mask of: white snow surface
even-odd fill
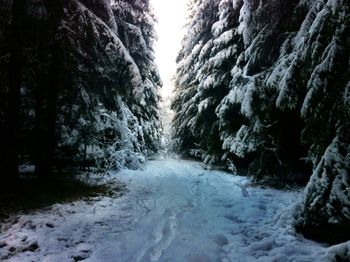
[[[294,205],[302,198],[302,191],[287,191],[250,186],[247,178],[219,171],[205,170],[196,162],[170,159],[152,161],[148,163],[144,170],[135,171],[125,170],[111,175],[127,185],[128,190],[122,197],[98,197],[85,201],[79,201],[67,204],[58,204],[31,214],[19,216],[2,226],[0,237],[0,261],[48,261],[52,262],[73,261],[161,261],[187,261],[191,262],[222,261],[332,261],[331,257],[337,252],[343,252],[350,247],[349,243],[329,248],[316,242],[310,241],[295,233],[292,226]]]

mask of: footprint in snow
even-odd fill
[[[230,234],[234,236],[240,234],[241,234],[241,232],[242,230],[238,227],[236,228],[231,229]]]
[[[260,210],[265,211],[267,210],[266,205],[262,203],[259,203],[257,206]]]
[[[244,222],[237,217],[233,215],[229,214],[226,215],[224,215],[224,218],[229,220],[234,223],[242,223]]]
[[[56,226],[52,223],[50,222],[48,222],[44,225],[46,225],[46,227],[53,228]]]
[[[228,244],[229,242],[227,238],[227,237],[222,234],[217,234],[219,235],[215,235],[210,237],[218,246],[222,247]]]
[[[90,257],[90,256],[92,252],[90,247],[84,243],[81,243],[75,248],[79,251],[75,254],[71,255],[71,257],[73,260],[74,261],[82,261]]]

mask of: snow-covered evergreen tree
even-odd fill
[[[307,92],[303,102],[301,114],[305,122],[302,137],[303,141],[309,146],[309,158],[314,167],[313,174],[306,188],[302,218],[299,225],[306,234],[325,241],[336,242],[343,240],[348,240],[350,232],[350,131],[350,102],[349,98],[350,76],[349,66],[350,56],[350,3],[346,1],[328,1],[322,4],[316,3],[310,5],[308,17],[317,17],[310,23],[304,22],[301,32],[310,32],[310,36],[303,39],[299,39],[304,51],[313,63],[307,85]],[[312,36],[316,36],[317,41],[312,41]]]
[[[199,150],[192,150],[209,163],[213,160],[228,161],[232,169],[233,165],[247,167],[250,175],[257,179],[272,177],[280,186],[292,181],[306,183],[313,169],[312,178],[307,188],[300,228],[314,236],[318,229],[333,225],[335,233],[339,229],[349,234],[349,196],[348,192],[349,180],[348,151],[349,137],[348,127],[350,122],[349,91],[349,3],[345,1],[326,0],[322,1],[243,0],[228,1],[222,0],[205,6],[206,1],[196,1],[192,8],[188,29],[179,58],[176,87],[176,98],[172,104],[176,114],[174,125],[176,130],[174,136],[178,142],[180,152],[187,156],[193,147]],[[211,13],[204,20],[202,15]],[[327,239],[328,235],[323,232],[323,236]]]
[[[71,57],[79,67],[76,68],[77,72],[71,77],[79,76],[78,81],[77,96],[81,99],[76,114],[77,120],[74,129],[79,133],[74,141],[67,140],[72,128],[65,129],[66,137],[63,142],[74,143],[74,148],[80,148],[79,153],[87,164],[93,160],[97,160],[99,166],[111,166],[108,162],[119,163],[113,158],[120,159],[126,150],[125,158],[129,159],[121,162],[132,161],[132,157],[146,156],[158,150],[161,129],[158,114],[158,104],[159,98],[158,89],[161,84],[157,69],[154,63],[153,48],[153,41],[155,37],[153,29],[154,17],[146,1],[136,1],[131,4],[127,1],[113,1],[112,6],[108,0],[105,4],[96,5],[87,1],[71,3],[70,10],[71,14],[67,13],[67,18],[75,15],[76,21],[72,20],[65,29],[69,37],[66,43],[72,53]],[[92,49],[84,45],[92,39],[94,44]],[[87,8],[91,5],[92,9]]]
[[[218,159],[222,153],[218,131],[220,127],[215,109],[225,95],[228,91],[228,84],[231,78],[230,73],[231,68],[237,57],[237,33],[234,29],[238,19],[239,13],[239,4],[232,6],[231,1],[222,1],[221,3],[213,1],[198,1],[193,3],[192,9],[193,11],[188,27],[188,34],[183,42],[183,48],[178,57],[178,69],[176,83],[177,95],[173,103],[173,107],[176,112],[175,117],[175,137],[179,138],[177,144],[180,151],[188,150],[188,154],[202,158],[207,164],[214,164],[219,162]],[[232,12],[233,8],[236,12]]]
[[[148,1],[142,0],[133,1],[121,0],[116,1],[106,0],[84,0],[62,1],[54,8],[46,1],[38,1],[27,1],[23,44],[25,52],[25,63],[22,78],[22,103],[21,107],[23,123],[21,130],[23,140],[20,152],[22,161],[36,163],[43,151],[38,144],[43,142],[43,135],[47,129],[46,122],[50,121],[49,112],[52,90],[51,79],[57,79],[57,94],[53,96],[57,102],[50,107],[57,109],[53,122],[55,127],[55,166],[88,168],[97,166],[101,171],[109,168],[136,167],[147,157],[159,149],[161,127],[158,112],[160,77],[154,61],[153,42],[156,37],[154,31],[154,17]],[[10,0],[1,9],[3,23],[0,30],[1,46],[7,46],[11,6]],[[1,49],[1,67],[6,67],[9,60],[5,59],[8,51]],[[58,26],[54,27],[52,21],[53,14],[60,14]],[[2,71],[0,81],[6,82],[6,74]],[[54,58],[59,51],[59,64]],[[1,90],[6,93],[6,83]],[[63,13],[56,12],[61,8]]]

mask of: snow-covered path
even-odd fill
[[[115,262],[128,261],[189,261],[193,262],[224,261],[331,261],[332,250],[314,242],[306,240],[295,234],[291,226],[291,208],[285,208],[297,202],[302,197],[302,192],[292,192],[243,186],[249,181],[245,178],[231,175],[223,172],[203,170],[196,162],[173,160],[151,161],[143,171],[123,171],[114,175],[127,184],[128,192],[120,198],[100,197],[88,202],[79,201],[71,204],[55,205],[51,208],[33,214],[22,216],[0,234],[0,261],[11,261],[111,261]]]

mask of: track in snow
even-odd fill
[[[17,261],[111,261],[115,262],[152,261],[187,261],[191,262],[226,261],[331,261],[328,249],[314,242],[306,240],[295,233],[291,225],[292,217],[291,206],[301,198],[303,192],[292,192],[243,186],[249,181],[245,178],[222,172],[204,170],[196,162],[173,160],[151,161],[143,171],[134,171],[126,170],[113,175],[126,183],[129,191],[121,198],[100,197],[89,203],[81,201],[70,204],[56,205],[49,209],[20,217],[16,223],[7,227],[0,235],[0,260]]]

